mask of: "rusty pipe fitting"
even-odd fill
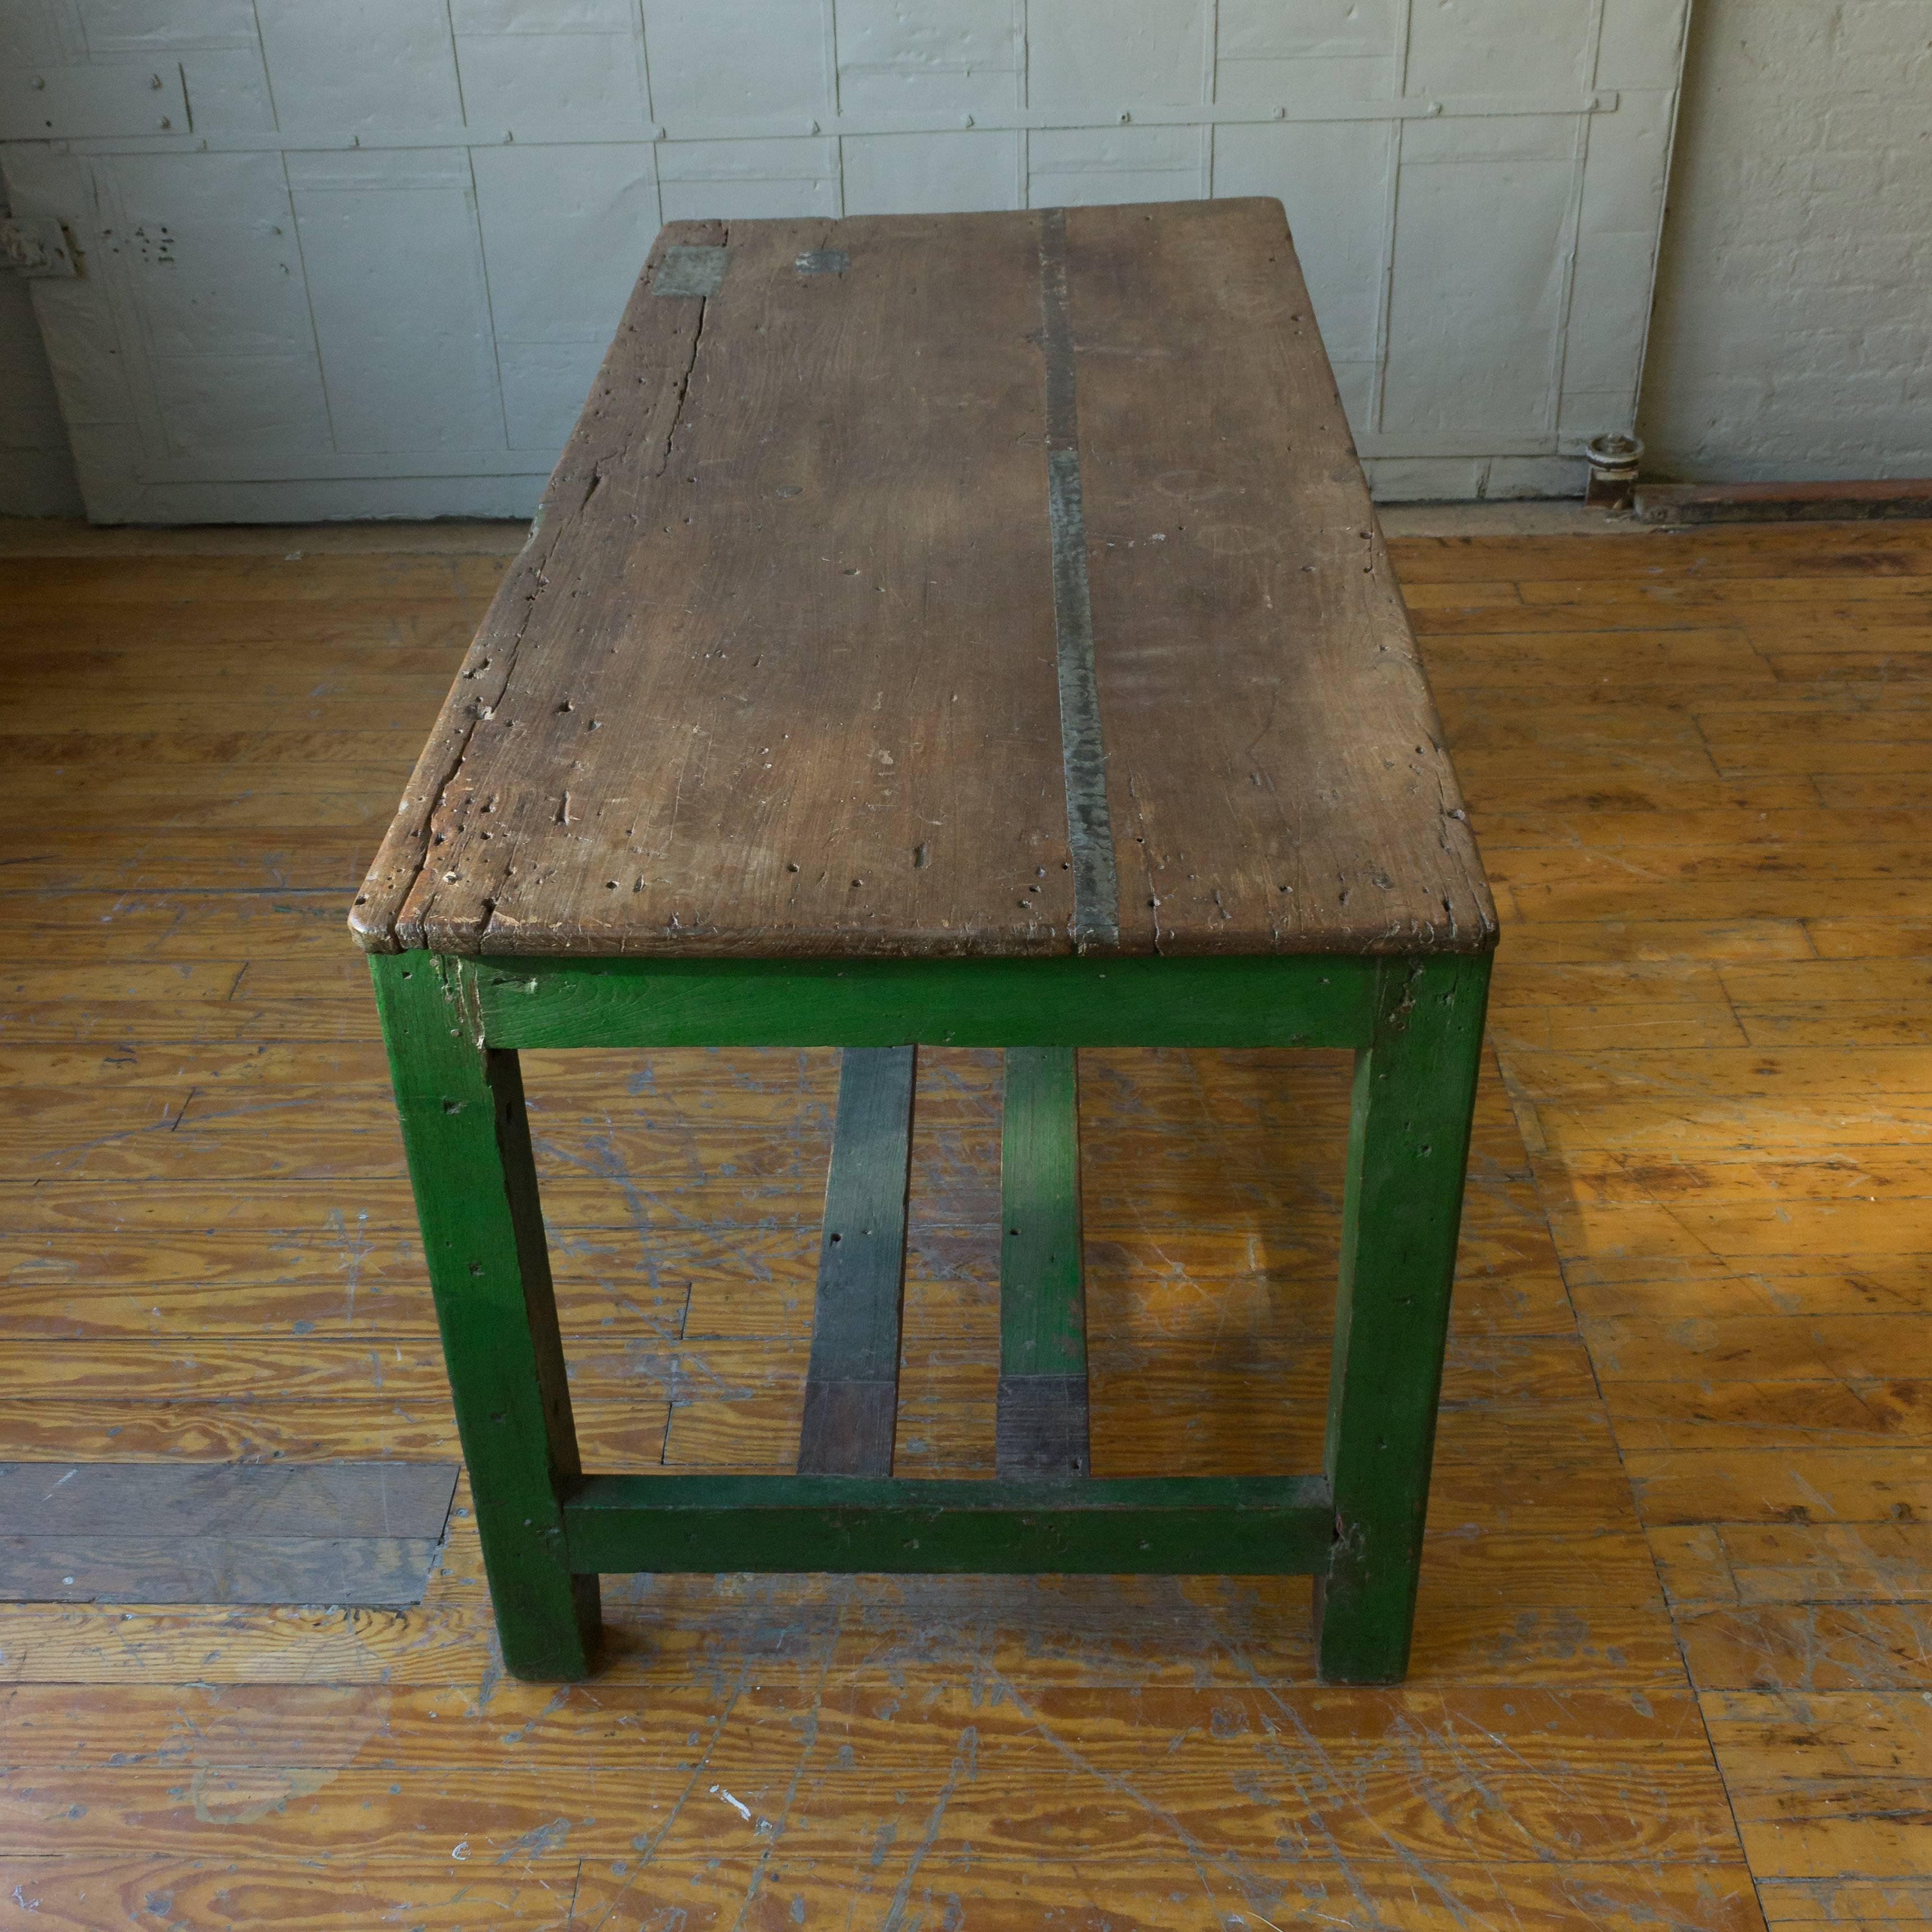
[[[1586,505],[1610,512],[1630,508],[1636,486],[1643,444],[1634,436],[1614,432],[1592,437],[1585,445],[1585,453],[1588,467]]]

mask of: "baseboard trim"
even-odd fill
[[[1932,478],[1715,484],[1640,484],[1635,498],[1635,518],[1647,525],[1682,525],[1766,521],[1833,521],[1932,518]]]

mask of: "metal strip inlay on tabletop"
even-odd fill
[[[1054,208],[1042,213],[1039,243],[1045,371],[1048,504],[1063,762],[1074,898],[1073,938],[1079,950],[1118,946],[1120,939],[1118,881],[1105,776],[1082,490],[1073,339],[1067,291],[1066,212]]]

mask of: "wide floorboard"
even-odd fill
[[[461,1488],[442,1562],[417,1608],[0,1604],[0,1924],[58,1928],[1605,1928],[1911,1925],[1932,1913],[1932,525],[1397,541],[1394,547],[1504,917],[1413,1676],[1399,1691],[1340,1691],[1313,1682],[1304,1580],[682,1578],[611,1581],[610,1667],[571,1690],[502,1676]],[[7,813],[0,899],[14,937],[0,980],[0,1320],[10,1340],[0,1458],[453,1459],[454,1433],[365,978],[342,916],[514,536],[499,525],[149,534],[0,527]],[[700,1053],[525,1058],[586,1458],[604,1468],[788,1467],[800,1419],[835,1056]],[[1306,1468],[1318,1454],[1346,1088],[1334,1055],[1154,1053],[1082,1057],[1096,1472]],[[998,1363],[999,1066],[983,1053],[921,1054],[898,1468],[904,1474],[990,1474]]]

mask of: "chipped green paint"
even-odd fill
[[[506,1666],[520,1677],[572,1679],[588,1672],[597,1625],[596,1573],[632,1568],[1315,1574],[1321,1672],[1333,1682],[1394,1682],[1406,1666],[1489,966],[1486,956],[813,962],[459,959],[416,952],[370,956]],[[917,1042],[1012,1048],[1025,1102],[1007,1147],[1052,1171],[1008,1178],[1006,1204],[1027,1199],[1053,1220],[1046,1292],[1023,1298],[1003,1327],[1003,1367],[1047,1353],[1070,1390],[1084,1365],[1074,1329],[1080,1300],[1072,1048],[1078,1046],[1352,1046],[1357,1059],[1325,1472],[1320,1476],[1106,1480],[1060,1474],[961,1484],[851,1476],[584,1478],[579,1470],[515,1048],[720,1046],[890,1047]]]
[[[1357,1047],[1370,1036],[1377,962],[1286,955],[1268,958],[1051,957],[1036,959],[801,960],[452,958],[448,962],[492,1045],[508,1048],[726,1046],[974,1046]]]
[[[1333,1536],[1328,1487],[1322,1478],[1158,1478],[1021,1482],[824,1477],[692,1475],[591,1477],[569,1492],[563,1508],[572,1560],[602,1570],[1022,1574],[1306,1574],[1324,1562]]]
[[[1335,1497],[1336,1542],[1316,1592],[1319,1666],[1325,1682],[1396,1682],[1407,1668],[1490,968],[1487,956],[1438,956],[1382,967],[1374,1038],[1357,1056],[1343,1216],[1342,1259],[1324,1461]]]
[[[570,1680],[589,1675],[599,1612],[596,1574],[573,1575],[566,1555],[559,1485],[580,1474],[577,1447],[517,1057],[480,1043],[461,1009],[456,976],[437,956],[417,952],[369,956],[462,1447],[471,1476],[480,1538],[506,1667],[519,1677]]]

